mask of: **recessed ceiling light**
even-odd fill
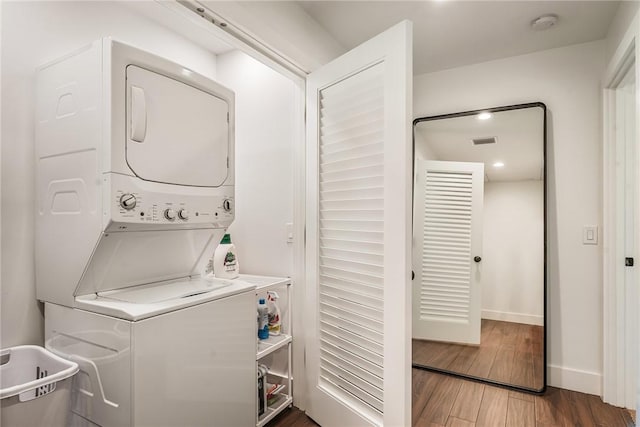
[[[541,31],[549,29],[553,27],[557,24],[558,20],[557,16],[552,14],[548,14],[539,17],[533,20],[530,25],[533,30],[537,31]]]
[[[504,167],[504,163],[499,161],[493,164],[493,167],[498,168]]]
[[[492,114],[487,112],[483,112],[479,114],[478,114],[477,118],[480,120],[487,120],[491,118],[492,116]]]

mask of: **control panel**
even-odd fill
[[[140,184],[140,180],[131,177],[116,175],[111,177],[111,194],[109,204],[111,208],[111,220],[119,224],[118,229],[124,230],[130,228],[132,224],[147,225],[174,225],[180,228],[188,228],[203,225],[224,228],[228,227],[234,218],[233,187],[210,188],[180,187],[171,192],[167,184],[152,184],[144,183]],[[144,185],[151,188],[139,188]]]

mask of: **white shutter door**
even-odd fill
[[[411,424],[410,327],[410,220],[411,150],[410,135],[411,113],[411,23],[403,22],[310,75],[307,90],[307,141],[308,145],[307,180],[307,324],[306,357],[309,388],[308,414],[322,426],[407,425]]]
[[[383,368],[384,200],[383,64],[377,64],[359,74],[320,92],[319,221],[319,262],[320,380],[348,392],[379,413],[383,413]],[[350,344],[354,344],[349,351],[341,350]]]
[[[413,267],[416,275],[413,285],[413,338],[473,344],[480,344],[481,310],[481,264],[474,262],[474,256],[481,256],[483,190],[484,182],[484,163],[421,161],[418,166],[415,190]]]

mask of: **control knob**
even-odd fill
[[[224,210],[227,212],[231,211],[232,207],[232,201],[229,199],[225,199],[222,204]]]
[[[171,221],[175,220],[176,216],[176,214],[174,210],[170,208],[168,208],[164,210],[164,215],[167,220],[171,220]]]
[[[183,220],[187,220],[189,217],[188,211],[185,209],[181,209],[178,213],[178,217]]]
[[[121,207],[126,210],[130,210],[134,208],[136,205],[136,197],[132,194],[128,193],[124,193],[120,198],[119,202]]]

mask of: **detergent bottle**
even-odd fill
[[[225,234],[223,238],[214,253],[213,262],[213,270],[214,276],[218,278],[231,279],[237,278],[239,274],[239,265],[235,246],[231,241],[230,234]]]

